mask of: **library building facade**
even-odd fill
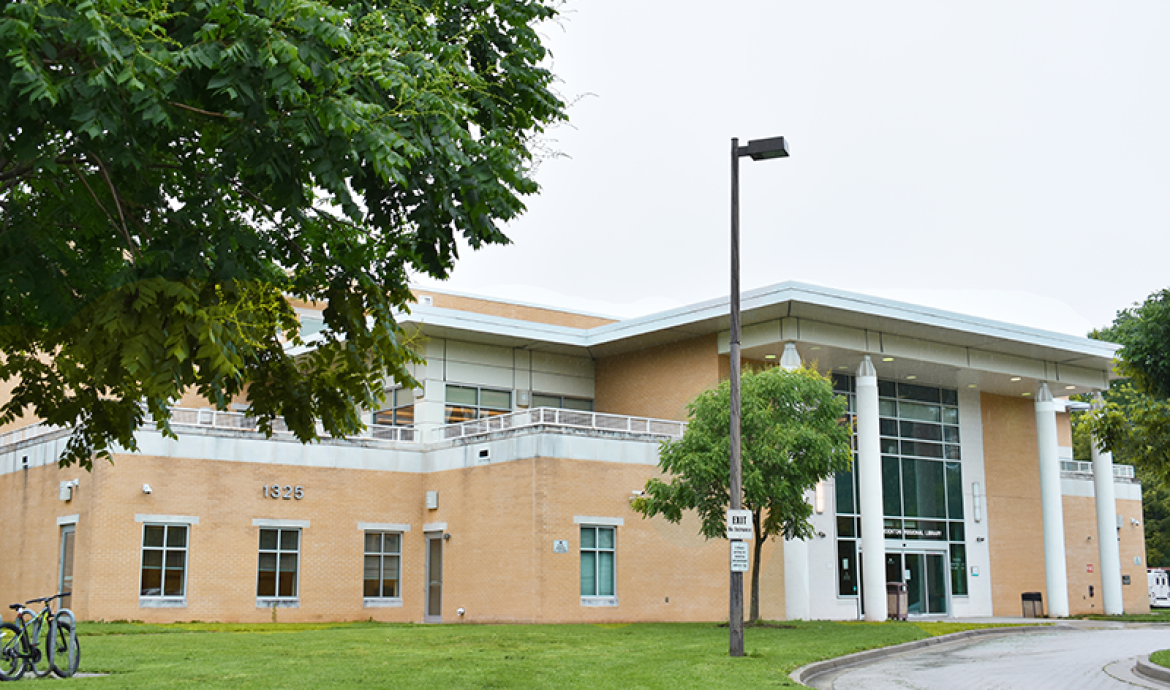
[[[383,410],[370,410],[363,434],[303,445],[279,429],[266,438],[240,410],[216,411],[192,396],[173,410],[174,440],[147,426],[138,431],[138,452],[119,452],[89,472],[56,464],[71,431],[26,420],[0,429],[1,598],[5,604],[68,590],[66,605],[87,620],[195,621],[608,622],[726,620],[729,543],[701,538],[694,515],[677,524],[633,512],[629,501],[658,472],[658,445],[684,433],[689,401],[730,374],[727,298],[624,321],[530,304],[418,288],[416,305],[401,317],[426,361],[413,369],[417,387],[388,383]],[[743,366],[815,365],[847,400],[855,452],[852,470],[826,479],[805,497],[812,505],[813,538],[765,543],[760,576],[762,615],[769,619],[881,620],[894,613],[920,617],[1018,616],[1027,610],[1052,616],[1148,611],[1140,487],[1130,467],[1113,465],[1108,453],[1074,461],[1069,413],[1087,406],[1068,398],[1108,387],[1116,345],[800,283],[784,283],[743,294]],[[321,328],[320,306],[298,304],[305,334]]]

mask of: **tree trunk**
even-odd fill
[[[754,538],[753,559],[751,574],[751,594],[749,623],[754,625],[759,622],[760,616],[759,603],[760,595],[759,591],[760,575],[761,551],[766,537],[762,534],[760,510],[754,510],[753,515]]]

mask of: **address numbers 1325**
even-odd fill
[[[301,500],[304,496],[304,488],[300,486],[273,484],[269,484],[263,486],[264,498],[290,500],[290,499]]]

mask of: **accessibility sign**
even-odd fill
[[[749,548],[747,543],[743,541],[731,541],[731,572],[749,572]]]

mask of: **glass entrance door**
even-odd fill
[[[426,560],[427,580],[427,589],[424,620],[428,622],[441,622],[442,582],[442,567],[443,545],[442,533],[427,534],[426,540],[427,548]]]
[[[73,567],[76,526],[71,524],[62,526],[60,532],[58,593],[73,593]],[[60,607],[68,608],[71,604],[71,597],[66,596],[60,600]]]
[[[912,615],[939,615],[947,613],[947,563],[945,554],[938,552],[887,552],[886,561],[886,570],[887,582],[900,582],[905,583],[907,590],[908,613]]]

